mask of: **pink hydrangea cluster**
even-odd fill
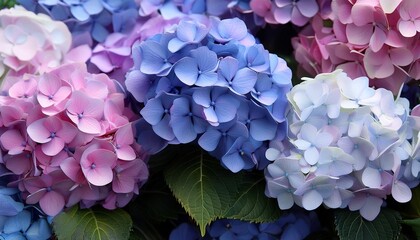
[[[80,202],[82,207],[89,207],[98,203],[109,210],[126,205],[148,177],[148,169],[145,162],[147,158],[135,140],[131,122],[136,118],[129,108],[125,107],[125,95],[120,91],[114,81],[104,74],[89,74],[85,64],[72,63],[61,66],[39,76],[26,74],[22,77],[6,76],[12,84],[3,86],[0,98],[0,144],[3,156],[0,163],[20,178],[16,183],[22,193],[23,198],[27,204],[39,204],[41,209],[50,216],[58,214],[63,208],[72,206]]]
[[[320,74],[313,78],[303,78],[304,82],[294,87],[288,95],[292,110],[289,115],[289,142],[272,141],[271,146],[266,152],[266,157],[273,162],[267,167],[265,172],[267,183],[266,194],[270,197],[277,198],[280,209],[288,209],[296,204],[308,210],[314,210],[323,204],[329,208],[348,208],[353,211],[359,211],[365,219],[372,220],[379,214],[381,206],[388,195],[392,195],[395,200],[402,203],[410,201],[412,195],[410,187],[415,187],[420,182],[420,146],[419,141],[420,119],[417,106],[410,115],[408,99],[402,98],[394,99],[393,93],[383,88],[375,89],[368,87],[369,79],[366,77],[351,78],[340,69],[333,72]]]
[[[23,7],[17,6],[10,9],[2,9],[0,12],[0,46],[0,76],[4,74],[6,71],[10,71],[9,75],[21,75],[24,73],[42,73],[50,69],[58,66],[64,62],[79,61],[86,61],[90,56],[90,50],[85,46],[81,46],[70,51],[71,43],[71,35],[65,24],[58,21],[54,21],[49,17],[43,14],[35,14],[26,10]]]
[[[353,78],[364,76],[369,76],[371,86],[388,88],[396,95],[402,84],[413,79],[420,80],[420,45],[418,44],[420,36],[420,13],[417,6],[418,0],[333,0],[331,7],[332,12],[328,15],[318,14],[311,20],[311,24],[292,40],[295,51],[295,58],[300,64],[302,69],[313,76],[322,72],[329,72],[335,69],[343,69]]]
[[[272,24],[285,24],[290,22],[297,26],[303,26],[307,24],[317,13],[324,15],[330,13],[330,8],[331,0],[264,0],[250,0],[250,6],[253,12],[258,16],[264,18],[265,22]]]

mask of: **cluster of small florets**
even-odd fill
[[[149,175],[140,147],[135,143],[131,122],[133,115],[124,103],[124,94],[118,91],[117,85],[104,74],[88,74],[85,64],[67,64],[39,76],[27,75],[20,77],[6,77],[0,98],[0,145],[3,152],[2,165],[18,177],[18,185],[22,198],[29,204],[38,204],[47,215],[53,216],[59,213],[65,206],[69,207],[80,202],[85,208],[100,202],[107,209],[125,206]]]
[[[268,223],[253,223],[244,221],[229,219],[221,219],[214,222],[208,227],[205,236],[201,237],[197,227],[187,223],[183,223],[173,230],[170,235],[169,240],[176,240],[217,239],[262,239],[269,240],[282,239],[286,240],[289,239],[300,240],[304,239],[312,233],[319,230],[319,221],[315,212],[305,213],[302,211],[291,212],[283,215],[276,221]]]
[[[110,33],[115,32],[128,33],[134,26],[138,16],[138,5],[132,0],[123,0],[119,1],[111,0],[18,0],[17,2],[30,11],[37,13],[42,13],[50,16],[55,20],[64,22],[68,27],[72,33],[75,47],[82,44],[87,44],[91,46],[97,42],[104,42],[106,38]]]
[[[381,88],[375,90],[368,86],[369,79],[365,77],[352,79],[339,69],[332,73],[319,74],[313,79],[305,77],[304,82],[294,87],[288,95],[293,110],[290,114],[289,139],[293,146],[289,148],[279,142],[274,141],[266,153],[267,158],[274,162],[267,167],[265,174],[267,182],[266,195],[277,198],[280,209],[287,209],[296,204],[308,210],[314,210],[322,204],[330,208],[341,208],[348,207],[352,211],[358,210],[365,219],[372,220],[378,215],[384,199],[391,194],[395,200],[402,203],[410,201],[412,194],[410,188],[418,184],[420,175],[418,133],[420,129],[420,118],[415,115],[416,109],[410,117],[408,100],[403,98],[394,99],[392,92]]]
[[[221,20],[213,17],[208,26],[195,21],[182,20],[172,33],[159,34],[143,42],[133,49],[134,69],[128,73],[125,85],[138,102],[144,103],[144,107],[140,112],[143,118],[139,125],[141,129],[139,140],[141,145],[151,153],[158,152],[168,144],[190,143],[197,139],[200,146],[214,156],[222,160],[223,165],[234,172],[255,167],[263,168],[266,164],[264,154],[268,141],[277,137],[281,138],[285,135],[284,122],[287,103],[286,94],[291,87],[291,71],[284,60],[270,53],[249,34],[243,21],[236,18]]]
[[[362,76],[369,76],[370,84],[377,87],[383,87],[392,91],[396,95],[401,85],[411,79],[420,80],[420,53],[418,46],[418,40],[420,36],[420,13],[415,6],[419,3],[415,0],[404,0],[394,1],[390,0],[378,1],[360,1],[334,0],[331,5],[331,14],[322,16],[319,14],[314,17],[307,29],[303,30],[296,38],[292,40],[295,51],[295,57],[305,71],[314,76],[319,73],[332,71],[336,69],[342,69],[348,73],[350,77],[355,78]]]
[[[24,73],[41,73],[46,71],[51,68],[56,67],[66,61],[66,56],[70,50],[71,40],[71,36],[66,26],[61,22],[51,20],[48,16],[40,14],[37,15],[24,9],[19,6],[9,9],[4,9],[0,11],[0,46],[0,77],[7,72],[10,75],[21,75]]]
[[[0,163],[0,200],[1,204],[0,215],[0,238],[5,239],[18,239],[41,240],[45,240],[51,238],[51,230],[47,218],[34,207],[33,206],[25,205],[21,201],[19,194],[20,191],[16,188],[7,186],[9,183],[14,181],[11,173]]]

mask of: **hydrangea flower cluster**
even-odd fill
[[[251,18],[255,20],[252,13],[251,8],[249,4],[250,0],[215,0],[211,1],[205,0],[166,0],[159,1],[151,0],[138,0],[139,4],[139,12],[140,16],[148,16],[159,10],[162,16],[167,19],[188,15],[195,14],[214,16],[222,18],[232,17],[247,18]]]
[[[134,140],[134,135],[131,123],[134,115],[124,104],[125,95],[119,91],[117,85],[104,74],[89,74],[84,64],[73,63],[62,66],[40,76],[28,75],[21,77],[6,77],[14,80],[6,80],[11,85],[3,85],[0,100],[0,145],[3,151],[2,165],[18,177],[17,183],[23,199],[29,204],[39,204],[40,208],[49,216],[57,215],[64,207],[69,207],[81,202],[83,208],[99,203],[109,210],[126,205],[148,177],[148,170],[145,163],[146,157]]]
[[[255,167],[262,169],[267,164],[264,154],[268,141],[276,138],[283,138],[285,134],[284,122],[287,103],[286,94],[291,87],[291,71],[284,60],[269,52],[260,44],[255,44],[254,38],[248,33],[244,22],[237,18],[221,20],[212,17],[209,27],[196,21],[182,20],[172,33],[159,34],[141,43],[133,48],[134,68],[129,72],[125,83],[128,90],[138,102],[145,104],[140,112],[143,118],[137,127],[141,129],[138,143],[151,153],[156,153],[169,144],[189,143],[198,139],[198,144],[205,150],[222,161],[223,165],[234,172]]]
[[[329,6],[331,4],[331,0],[301,0],[303,1],[295,0],[251,0],[249,4],[253,12],[257,15],[264,18],[265,22],[272,24],[285,24],[290,22],[297,26],[303,26],[307,24],[317,13],[326,14],[330,11]]]
[[[367,76],[371,79],[370,84],[374,86],[387,88],[397,94],[402,84],[412,79],[420,80],[420,54],[418,42],[420,35],[420,14],[416,8],[417,0],[383,1],[360,1],[334,0],[331,5],[332,13],[326,16],[316,15],[311,22],[311,25],[292,40],[295,51],[295,57],[305,71],[313,75],[323,72],[329,72],[335,69],[342,69],[348,73],[350,77],[355,78],[362,76]]]
[[[19,6],[9,9],[4,9],[0,11],[0,45],[2,46],[0,50],[0,77],[8,70],[10,75],[21,75],[24,73],[41,73],[58,66],[64,62],[76,61],[86,59],[83,53],[83,49],[79,49],[69,52],[71,44],[71,36],[66,26],[61,22],[51,20],[48,16],[41,14],[36,15]]]
[[[18,0],[17,2],[30,11],[37,13],[43,13],[50,16],[55,20],[64,22],[68,27],[72,33],[74,41],[73,45],[76,46],[87,44],[91,45],[100,42],[104,42],[108,35],[113,32],[129,33],[134,26],[138,16],[138,7],[134,0]]]
[[[308,210],[314,210],[322,204],[330,208],[348,208],[353,211],[358,210],[365,219],[372,220],[378,215],[384,199],[391,194],[395,200],[402,203],[410,200],[412,195],[409,187],[415,187],[419,182],[419,154],[418,133],[420,129],[420,118],[409,115],[408,99],[400,98],[395,100],[391,92],[382,88],[376,90],[369,88],[367,76],[352,79],[340,69],[331,73],[319,74],[314,79],[304,78],[304,82],[294,87],[287,96],[294,110],[290,114],[289,136],[292,147],[288,149],[285,144],[273,141],[266,153],[267,158],[273,161],[265,171],[267,183],[266,194],[277,199],[280,209],[287,209],[296,204]]]
[[[169,239],[172,240],[177,240],[216,239],[250,239],[273,240],[277,239],[286,240],[290,239],[303,240],[310,234],[319,230],[320,227],[318,218],[315,212],[305,213],[302,211],[292,211],[292,212],[285,214],[276,221],[269,223],[254,223],[237,220],[227,219],[221,219],[214,222],[208,227],[205,236],[201,237],[197,227],[187,223],[184,223],[180,225],[171,232]]]
[[[0,238],[5,239],[18,239],[41,240],[45,240],[50,238],[51,234],[50,226],[46,218],[40,214],[35,214],[39,212],[35,208],[29,209],[29,205],[25,206],[20,200],[18,193],[20,192],[17,188],[7,187],[7,185],[11,180],[10,173],[5,169],[4,165],[0,163],[0,200],[1,204],[0,215]]]

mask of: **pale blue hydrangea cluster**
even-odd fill
[[[207,25],[196,21],[182,20],[172,33],[159,34],[141,43],[133,48],[134,67],[127,75],[125,84],[128,90],[138,102],[145,104],[140,112],[143,118],[138,125],[139,141],[143,148],[152,153],[158,152],[168,144],[190,143],[196,140],[202,148],[221,160],[224,166],[234,172],[255,167],[264,168],[267,164],[264,154],[270,140],[277,138],[283,139],[285,135],[285,113],[287,105],[286,93],[291,89],[291,71],[284,60],[269,52],[260,44],[256,44],[253,36],[249,34],[244,22],[237,18],[221,20],[217,18],[211,18]]]
[[[19,197],[20,191],[16,188],[7,187],[10,179],[8,179],[8,172],[1,163],[0,165],[0,239],[29,240],[45,240],[51,238],[51,232],[50,225],[46,218],[42,216],[37,209],[29,205],[25,206]]]
[[[267,183],[266,194],[271,197],[277,198],[280,209],[287,209],[296,204],[308,210],[314,210],[322,204],[330,208],[348,208],[353,211],[359,210],[364,219],[373,220],[379,213],[384,200],[389,194],[400,203],[408,202],[412,198],[411,188],[419,184],[420,160],[419,135],[420,118],[410,114],[408,99],[402,98],[394,99],[392,92],[381,88],[375,89],[368,87],[368,77],[350,78],[341,69],[331,73],[318,74],[315,78],[303,78],[304,82],[294,87],[288,95],[292,108],[289,121],[289,137],[291,148],[285,142],[272,141],[271,146],[266,153],[266,157],[273,161],[265,171]]]
[[[197,239],[212,240],[251,239],[266,240],[300,240],[304,239],[312,233],[320,230],[320,224],[317,216],[315,212],[306,213],[302,211],[293,211],[283,215],[276,221],[268,223],[253,223],[244,221],[229,219],[221,219],[214,222],[208,227],[205,236],[201,237],[197,227],[187,223],[183,223],[173,230],[170,235],[169,240],[199,240]]]
[[[73,37],[73,44],[77,46],[83,44],[87,44],[91,45],[96,42],[103,42],[109,34],[115,32],[128,33],[134,26],[138,16],[138,6],[134,0],[17,0],[17,2],[30,11],[37,13],[43,13],[52,17],[52,19],[64,22],[72,33]]]

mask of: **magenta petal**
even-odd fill
[[[50,141],[51,139],[49,138],[51,134],[47,129],[44,124],[45,119],[39,119],[28,126],[27,131],[28,134],[31,138],[33,140],[36,142],[41,143],[45,143]]]
[[[99,166],[94,169],[89,169],[91,168],[86,169],[82,169],[85,176],[88,181],[92,184],[98,186],[104,186],[112,182],[113,177],[113,173],[111,168],[107,167],[101,167]]]
[[[372,51],[376,52],[380,50],[384,44],[387,38],[387,36],[385,32],[378,27],[374,27],[374,32],[370,40],[370,44]]]
[[[274,17],[277,22],[283,24],[288,23],[291,19],[292,11],[293,7],[292,5],[288,5],[281,8],[275,7],[274,8]]]
[[[0,140],[1,143],[6,150],[9,150],[8,154],[13,155],[15,155],[21,153],[24,149],[26,145],[26,142],[19,131],[15,129],[10,129],[1,135]]]
[[[124,146],[117,149],[116,150],[117,157],[122,160],[128,160],[126,161],[133,160],[136,158],[136,154],[134,150],[131,146]]]
[[[66,176],[70,178],[73,181],[77,183],[81,183],[84,182],[85,178],[81,170],[80,163],[72,157],[70,157],[66,159],[60,164],[60,167]]]
[[[372,25],[357,26],[354,24],[348,24],[346,27],[346,35],[349,42],[350,43],[363,46],[368,44],[372,35]]]
[[[54,216],[61,212],[65,204],[64,197],[58,193],[54,191],[48,191],[50,192],[46,192],[44,196],[40,199],[39,203],[41,208],[46,214],[50,216]]]
[[[303,16],[310,18],[314,16],[318,11],[319,9],[317,2],[314,0],[307,0],[305,1],[297,1],[296,3],[297,7]]]
[[[400,20],[398,23],[398,29],[403,36],[408,38],[411,37],[415,36],[417,32],[416,27],[414,23],[415,22],[409,21]]]
[[[391,60],[394,65],[402,66],[406,66],[413,62],[413,53],[409,50],[405,48],[394,48],[389,50],[389,52]]]
[[[73,140],[77,133],[77,130],[75,126],[68,122],[62,122],[62,127],[58,132],[57,130],[56,135],[62,139],[65,143],[69,143]]]
[[[48,156],[54,156],[58,154],[64,147],[64,142],[61,138],[57,137],[55,137],[50,141],[46,143],[44,143],[41,147],[43,152]]]

